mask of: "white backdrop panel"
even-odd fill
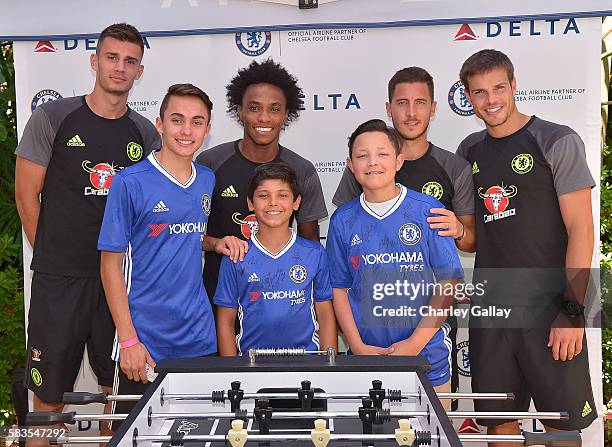
[[[601,22],[599,18],[587,19],[562,18],[511,23],[493,22],[464,25],[394,28],[368,28],[271,32],[269,46],[264,44],[267,35],[261,32],[261,41],[249,48],[247,33],[240,36],[246,50],[259,52],[258,59],[271,57],[285,65],[298,79],[304,91],[303,108],[300,119],[289,127],[281,138],[281,143],[311,160],[318,169],[330,212],[334,210],[331,200],[342,171],[347,152],[347,137],[359,123],[374,117],[384,118],[388,79],[400,68],[413,65],[423,66],[433,75],[436,86],[437,112],[430,128],[430,141],[453,152],[465,135],[483,128],[482,123],[470,113],[469,105],[451,107],[448,100],[449,92],[458,80],[458,71],[463,61],[475,51],[485,48],[495,48],[506,52],[515,63],[517,82],[517,104],[523,112],[568,125],[575,129],[585,141],[589,166],[595,178],[599,178],[599,116],[600,74],[599,59]],[[157,116],[160,101],[169,85],[178,82],[192,82],[208,92],[214,103],[211,134],[204,147],[208,147],[241,137],[243,129],[226,115],[225,86],[239,68],[247,66],[252,57],[239,50],[234,33],[202,36],[149,38],[144,60],[145,72],[128,99],[133,108],[152,120]],[[91,90],[95,77],[87,61],[95,48],[95,41],[79,39],[44,43],[45,53],[36,42],[17,42],[15,48],[19,135],[31,113],[33,99],[42,91],[44,98],[85,94]],[[602,402],[600,330],[589,334],[592,375],[597,402]],[[588,445],[602,445],[600,420],[588,430]],[[27,266],[31,257],[29,246],[24,253]],[[593,191],[594,204],[599,202],[599,189]],[[322,223],[322,235],[326,235],[327,221]],[[472,258],[464,257],[464,264],[470,267]],[[460,87],[453,96],[460,103]],[[599,208],[595,207],[595,219],[599,221]],[[461,386],[467,388],[470,382],[466,378]]]

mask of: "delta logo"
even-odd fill
[[[484,38],[511,37],[524,37],[566,35],[576,35],[581,33],[575,18],[562,19],[560,18],[550,18],[552,19],[522,21],[514,20],[501,22],[495,21],[485,22]],[[468,23],[463,23],[454,36],[454,41],[469,41],[478,40],[479,36],[475,33],[472,27]]]
[[[458,430],[458,433],[463,434],[480,434],[481,430],[473,419],[465,419]]]
[[[454,39],[456,41],[475,40],[479,39],[478,38],[472,29],[468,24],[462,24],[460,28],[457,32]]]
[[[50,53],[58,51],[56,49],[51,42],[52,41],[38,41],[33,51],[33,52],[38,53]]]
[[[156,224],[147,224],[151,231],[148,236],[148,238],[156,237],[162,234],[166,228],[169,228],[169,234],[171,235],[192,234],[196,233],[203,234],[206,232],[206,222],[182,222],[180,223],[176,223],[170,224],[166,223]]]
[[[71,51],[79,48],[83,48],[88,51],[95,51],[97,44],[97,39],[88,38],[86,39],[66,39],[62,41],[63,45],[61,45],[64,51]],[[53,45],[51,41],[38,41],[35,46],[33,52],[38,53],[52,53],[57,51],[57,48]],[[149,43],[146,37],[143,37],[144,46],[146,49],[150,49]]]

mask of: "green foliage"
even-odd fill
[[[15,423],[15,416],[12,409],[11,394],[11,379],[13,370],[23,365],[25,340],[23,294],[22,286],[23,282],[21,256],[21,227],[15,204],[14,185],[15,158],[13,154],[17,144],[13,53],[12,44],[0,41],[0,77],[4,80],[0,85],[0,338],[2,345],[2,356],[0,356],[0,426]]]
[[[25,340],[24,317],[24,299],[21,285],[23,281],[19,257],[21,245],[17,243],[7,234],[0,234],[0,338],[2,342],[2,356],[0,356],[0,426],[16,422],[12,409],[11,392],[11,383],[12,371],[23,365]]]
[[[21,226],[15,205],[14,194],[14,176],[15,158],[13,154],[17,144],[14,73],[12,45],[6,42],[0,42],[0,72],[5,81],[0,86],[0,202],[0,234],[10,234],[17,242],[20,238]]]

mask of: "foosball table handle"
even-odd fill
[[[228,432],[228,440],[232,447],[243,447],[247,441],[248,437],[247,430],[243,428],[244,426],[244,421],[240,419],[236,419],[231,421],[231,428]]]
[[[555,432],[541,433],[523,432],[524,439],[524,445],[527,446],[543,445],[547,447],[582,447],[581,435],[577,432]]]
[[[326,428],[327,423],[325,419],[316,419],[314,422],[315,428],[311,432],[311,437],[314,447],[326,447],[330,440],[330,430]]]
[[[399,428],[395,429],[395,438],[399,446],[413,446],[415,439],[415,432],[412,428],[409,419],[399,419]]]
[[[68,424],[74,424],[76,412],[67,412],[63,413],[57,412],[29,412],[26,417],[25,426],[43,426],[59,424],[63,423]]]
[[[95,403],[99,403],[106,404],[108,401],[106,393],[74,392],[65,392],[62,399],[62,403],[67,404],[77,405]]]

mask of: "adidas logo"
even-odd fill
[[[238,194],[233,186],[234,185],[231,185],[225,189],[221,194],[221,197],[230,198],[237,198],[238,196]]]
[[[249,276],[248,280],[249,284],[251,282],[258,282],[260,281],[256,273],[253,273]]]
[[[479,172],[479,168],[476,161],[474,161],[472,168],[472,173],[473,175]]]
[[[153,209],[153,212],[156,213],[162,212],[166,212],[170,211],[168,207],[166,206],[164,202],[160,200],[155,206]]]
[[[582,412],[582,417],[586,417],[588,415],[592,412],[592,409],[587,400],[585,403]]]
[[[81,140],[80,136],[77,134],[69,140],[68,139],[67,146],[70,147],[85,147],[85,143]]]
[[[363,242],[362,241],[357,234],[355,234],[352,239],[351,242],[351,247],[359,244]]]

